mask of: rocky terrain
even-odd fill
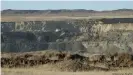
[[[105,18],[101,19],[88,19],[74,20],[54,21],[31,21],[11,22],[1,22],[1,28],[2,32],[1,35],[2,42],[1,44],[2,52],[25,52],[29,51],[46,50],[48,49],[65,51],[80,52],[100,53],[105,53],[112,52],[110,53],[121,52],[125,52],[132,53],[133,45],[133,37],[133,18],[109,18],[111,19]]]
[[[61,71],[83,71],[100,70],[107,71],[114,70],[118,70],[124,68],[129,68],[133,67],[133,55],[126,53],[119,53],[103,55],[99,54],[91,54],[85,55],[84,53],[76,54],[71,53],[62,51],[53,51],[48,50],[46,51],[29,52],[21,53],[2,53],[1,64],[2,67],[10,68],[25,67],[31,67],[41,65],[48,64],[46,65],[51,65],[55,68]]]

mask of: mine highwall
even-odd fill
[[[76,21],[35,21],[15,22],[1,22],[2,38],[1,42],[2,40],[1,46],[2,52],[25,52],[29,51],[48,50],[52,50],[50,49],[56,50],[69,51],[76,52],[80,52],[99,53],[105,53],[112,52],[110,53],[121,52],[125,52],[132,53],[133,51],[133,25],[132,21],[130,20],[132,22],[127,23],[127,22],[122,23],[118,21],[117,24],[115,20],[115,22],[111,24],[105,23],[96,22],[92,23],[84,23],[79,26],[74,22]],[[92,37],[83,35],[84,33],[87,34],[85,33],[94,34],[90,36]],[[57,30],[55,29],[60,29],[64,31],[58,32],[54,32]]]
[[[120,23],[116,24],[104,24],[100,26],[100,31],[105,32],[112,30],[112,31],[119,30],[123,31],[121,30],[126,31],[133,31],[133,23]]]

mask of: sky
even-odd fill
[[[7,9],[11,9],[26,10],[42,10],[51,9],[55,10],[56,9],[80,9],[95,10],[100,10],[98,11],[105,10],[109,10],[122,9],[124,8],[129,9],[133,9],[133,1],[1,1],[1,10]]]

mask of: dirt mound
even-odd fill
[[[80,60],[65,60],[67,61],[62,61],[58,63],[56,63],[56,67],[62,71],[81,71],[89,68],[89,66],[88,68],[86,63],[86,68]],[[83,68],[83,66],[84,66],[84,67]]]
[[[2,54],[1,62],[1,66],[4,67],[19,67],[32,66],[44,64],[49,63],[54,63],[58,61],[63,61],[66,55],[65,53],[59,52],[47,52],[43,53],[21,53],[23,54],[17,53],[13,55],[15,56],[11,55],[6,54],[6,55],[4,54]],[[6,56],[7,55],[8,55],[8,57]]]
[[[90,63],[86,61],[76,60],[65,60],[67,61],[62,61],[58,63],[57,63],[53,65],[57,65],[55,67],[60,70],[63,71],[70,71],[74,72],[79,71],[85,71],[98,70],[102,70],[107,71],[110,69],[108,67],[104,67],[100,66],[102,67],[95,65],[96,66],[92,65],[94,66],[90,65]]]
[[[55,67],[61,70],[62,71],[81,71],[98,70],[102,70],[106,71],[115,69],[116,68],[120,68],[118,69],[125,67],[133,67],[133,55],[125,53],[117,54],[117,53],[113,55],[102,55],[94,54],[88,57],[82,56],[78,54],[72,54],[65,52],[53,52],[55,51],[51,52],[47,51],[48,52],[39,52],[31,53],[33,52],[29,53],[22,53],[6,54],[2,54],[1,63],[1,67],[11,67],[9,68],[16,67],[28,67],[40,65],[47,64],[51,64]]]
[[[119,67],[129,67],[133,66],[133,55],[125,54],[127,53],[123,53],[119,55],[118,56],[118,60],[116,62]]]

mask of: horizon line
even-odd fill
[[[127,8],[114,9],[108,9],[102,10],[90,9],[79,9],[81,8],[77,9],[79,8],[71,9],[66,9],[68,8],[64,9],[12,9],[8,8],[10,9],[2,9],[2,11],[5,10],[86,10],[99,11],[106,11],[119,10],[133,10],[133,9]]]

